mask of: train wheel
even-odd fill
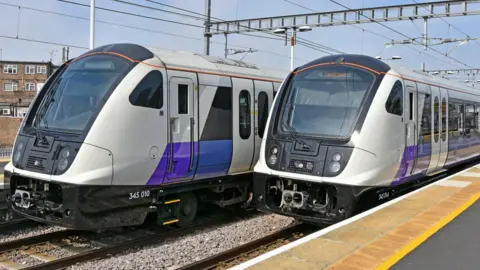
[[[195,218],[197,213],[198,205],[197,198],[195,194],[188,192],[190,193],[184,193],[180,194],[180,200],[179,204],[176,209],[176,216],[179,220],[176,224],[180,227],[185,227],[191,224]]]

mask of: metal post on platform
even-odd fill
[[[211,12],[211,0],[205,0],[205,12],[206,20],[205,24],[204,43],[205,41],[204,48],[204,53],[205,55],[209,55],[210,53],[210,42],[211,34],[208,32],[210,32]]]
[[[225,49],[224,56],[225,54],[225,59],[227,59],[228,55],[228,35],[229,34],[225,33],[225,46],[224,51]]]
[[[294,67],[294,48],[296,40],[296,32],[294,28],[292,28],[291,31],[291,42],[290,59],[290,70],[293,71]]]
[[[95,30],[95,0],[91,0],[90,9],[90,49],[92,49],[94,48]]]

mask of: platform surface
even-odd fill
[[[463,269],[480,269],[480,201],[477,202],[445,226],[402,259],[390,269],[395,270],[420,269],[434,269],[438,270]]]
[[[354,269],[480,269],[480,201],[476,202],[480,196],[480,165],[471,168],[444,179],[373,209],[301,239],[231,269]]]

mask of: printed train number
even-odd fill
[[[381,200],[388,198],[390,195],[390,193],[388,192],[382,192],[384,193],[380,193],[378,196],[378,199]]]
[[[129,193],[130,195],[130,199],[129,197],[130,201],[132,199],[136,199],[150,197],[150,190],[143,190],[145,191],[137,192],[133,192]]]

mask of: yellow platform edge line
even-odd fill
[[[389,269],[404,257],[429,238],[443,227],[454,219],[476,202],[480,197],[480,193],[475,194],[467,201],[448,215],[439,221],[422,234],[413,240],[405,246],[391,256],[375,269],[379,270],[384,270]]]
[[[11,159],[9,158],[0,158],[0,162],[10,162]]]

